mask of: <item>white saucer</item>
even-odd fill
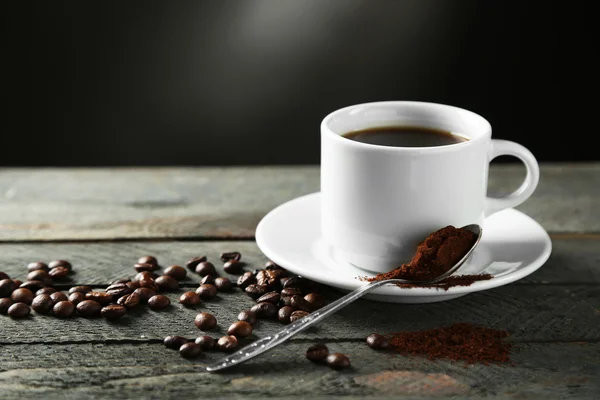
[[[534,220],[516,209],[506,209],[491,216],[484,221],[482,240],[466,263],[460,268],[457,274],[467,274],[488,273],[494,276],[491,280],[474,282],[471,286],[450,288],[446,290],[434,288],[402,288],[390,284],[377,289],[364,297],[378,301],[404,303],[425,303],[449,300],[474,292],[505,285],[520,279],[532,273],[542,266],[550,256],[552,245],[548,233]],[[360,276],[372,276],[373,274],[358,268],[341,259],[337,251],[323,239],[320,229],[320,193],[313,193],[295,199],[281,205],[269,212],[259,223],[256,230],[256,242],[263,254],[277,264],[294,273],[344,291],[353,290],[366,283],[356,278]]]

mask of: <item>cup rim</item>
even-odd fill
[[[378,101],[355,104],[334,110],[325,116],[321,123],[321,135],[325,134],[345,143],[346,145],[364,149],[378,150],[392,152],[413,152],[421,153],[425,152],[432,153],[451,150],[456,150],[474,145],[483,140],[491,138],[491,125],[487,119],[480,115],[472,111],[456,106],[441,103],[417,101]],[[339,114],[343,113],[355,108],[370,106],[412,106],[435,107],[445,108],[451,110],[469,115],[473,118],[478,119],[484,126],[483,133],[475,137],[463,142],[439,146],[417,147],[409,147],[389,146],[360,142],[345,138],[340,134],[333,132],[329,126],[330,121]]]

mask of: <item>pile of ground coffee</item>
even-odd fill
[[[401,332],[387,335],[388,349],[406,355],[415,355],[424,356],[431,360],[440,358],[453,360],[464,361],[470,364],[477,363],[489,364],[509,362],[511,344],[502,340],[510,335],[507,331],[491,329],[466,323],[457,323],[447,327],[423,331]]]
[[[369,282],[391,279],[406,279],[420,281],[426,281],[436,278],[449,270],[469,251],[477,239],[477,235],[470,231],[449,225],[432,233],[419,244],[416,252],[411,261],[389,272],[378,274],[373,277],[364,277],[358,278]],[[435,284],[426,285],[414,284],[398,284],[405,288],[422,287],[433,287],[445,289],[455,286],[468,286],[477,281],[490,279],[494,276],[487,274],[469,275],[451,276]]]

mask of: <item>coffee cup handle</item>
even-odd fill
[[[534,192],[539,182],[539,166],[537,161],[533,154],[525,147],[517,143],[511,141],[496,139],[492,139],[489,157],[490,161],[495,158],[502,155],[509,155],[517,158],[522,161],[526,168],[526,177],[518,189],[506,196],[497,198],[487,197],[483,216],[487,217],[495,213],[504,209],[514,207],[526,201]]]

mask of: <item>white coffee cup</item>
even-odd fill
[[[474,223],[482,224],[484,218],[503,209],[519,205],[533,194],[539,180],[539,166],[533,154],[519,143],[491,138],[492,129],[488,121],[476,113],[449,105],[422,102],[390,101],[360,104],[337,110],[325,117],[321,124],[321,159],[322,233],[325,239],[339,251],[347,261],[360,268],[375,272],[386,272],[410,260],[418,244],[430,233],[449,224],[458,227]],[[395,147],[363,143],[341,136],[371,127],[414,126],[438,129],[458,134],[470,140],[458,143],[434,147]],[[502,198],[486,198],[489,162],[499,155],[511,155],[521,160],[526,168],[526,178],[517,190]]]

